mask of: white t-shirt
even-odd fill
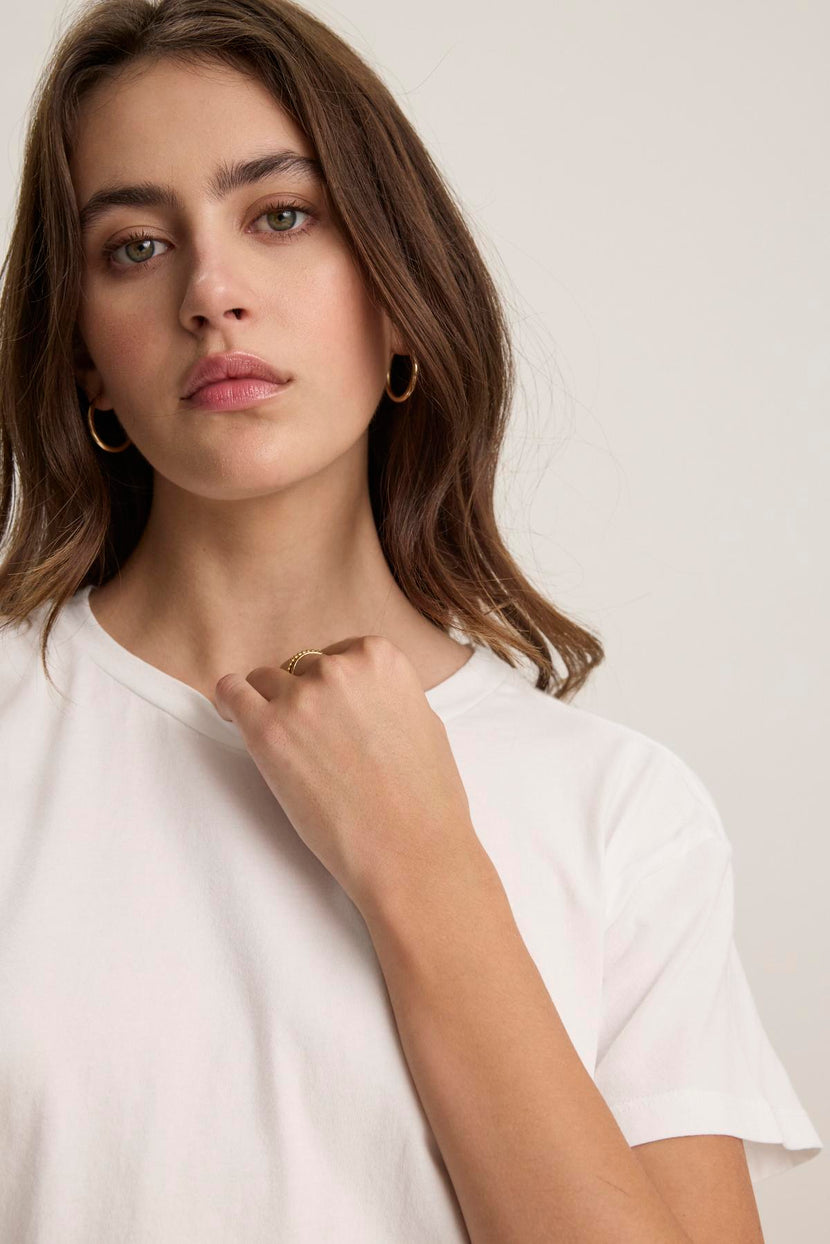
[[[127,651],[96,622],[85,587],[64,607],[50,642],[50,671],[66,700],[45,681],[38,649],[44,606],[27,625],[0,631],[0,1239],[25,1244],[438,1244],[468,1240],[458,1203],[401,1048],[381,969],[359,910],[297,835],[248,754],[237,725],[222,719],[206,696]],[[630,1144],[707,1132],[742,1137],[753,1182],[813,1158],[823,1146],[762,1026],[734,943],[732,849],[708,790],[676,753],[640,732],[542,692],[486,648],[477,648],[465,666],[424,694],[445,724],[478,835],[502,878],[517,924],[578,1052]]]

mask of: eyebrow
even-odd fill
[[[324,184],[324,174],[319,161],[290,150],[281,150],[247,160],[220,163],[208,184],[208,197],[214,201],[219,201],[238,188],[256,183],[275,173],[290,174],[319,185]],[[144,182],[128,185],[105,185],[92,195],[80,212],[81,233],[86,233],[96,220],[116,206],[137,206],[162,207],[180,211],[184,205],[172,185]]]

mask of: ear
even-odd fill
[[[94,363],[89,353],[77,323],[73,335],[73,365],[76,382],[83,391],[88,402],[95,401],[96,406],[102,410],[112,410],[112,405],[105,390],[103,380]]]
[[[403,336],[399,328],[391,319],[385,309],[380,309],[382,324],[382,330],[386,347],[386,356],[389,363],[393,355],[408,355],[409,351]]]
[[[410,351],[401,333],[397,328],[393,328],[391,341],[390,354],[408,356]]]

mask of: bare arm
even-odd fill
[[[361,907],[386,981],[404,1053],[460,1203],[472,1244],[606,1244],[689,1244],[690,1239],[635,1156],[573,1046],[516,925],[499,875],[483,848],[427,878],[413,877],[377,892]]]

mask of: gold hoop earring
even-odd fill
[[[121,452],[127,448],[132,444],[131,440],[128,435],[125,440],[121,445],[115,446],[111,446],[102,441],[97,434],[94,424],[94,413],[95,409],[94,402],[90,402],[88,407],[87,418],[89,427],[93,438],[97,445],[107,452]]]
[[[406,390],[403,394],[399,395],[394,394],[390,389],[391,375],[391,361],[387,371],[386,384],[386,393],[394,402],[402,402],[408,399],[413,391],[416,383],[418,372],[418,365],[417,361],[414,357],[410,356],[411,366],[411,374],[409,384]]]

